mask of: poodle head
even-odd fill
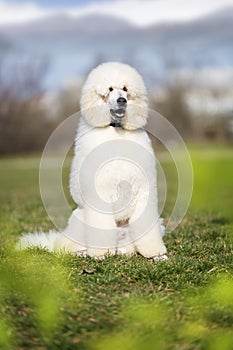
[[[146,123],[148,112],[148,107],[147,92],[143,80],[137,71],[128,65],[116,62],[108,62],[100,65],[91,71],[83,87],[81,99],[81,112],[87,123],[95,127],[104,127],[110,125],[110,123],[116,123],[125,129],[134,130],[143,127]]]

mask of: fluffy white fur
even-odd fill
[[[157,200],[156,167],[154,154],[149,137],[143,127],[146,123],[148,111],[147,94],[142,78],[133,68],[125,64],[110,61],[99,66],[90,73],[82,90],[81,103],[81,111],[82,117],[78,129],[75,146],[75,153],[72,165],[70,180],[70,192],[78,207],[72,214],[67,227],[63,233],[50,232],[46,234],[29,234],[22,237],[20,243],[21,248],[32,246],[46,247],[50,250],[64,250],[94,257],[104,256],[105,253],[120,254],[130,254],[137,252],[148,258],[166,257],[166,249],[162,240],[161,221],[152,219],[158,217]],[[89,177],[88,170],[80,182],[80,172],[85,161],[99,146],[105,146],[109,149],[103,149],[113,160],[100,167],[95,177],[95,185],[98,196],[109,205],[112,211],[107,215],[91,205],[86,198],[92,198],[92,188],[88,182]],[[143,148],[148,156],[138,153],[137,165],[132,161],[117,158],[117,149],[108,146],[108,142],[115,141],[128,141]],[[127,103],[121,123],[121,127],[113,127],[109,124],[114,118],[110,111],[118,108],[117,100],[121,96]],[[153,221],[153,225],[144,232],[145,220]],[[120,201],[128,204],[121,206],[117,211],[114,205]],[[152,194],[148,189],[148,180],[153,186]],[[143,213],[143,223],[138,220]],[[142,233],[138,232],[142,226]],[[124,186],[130,183],[130,187]]]

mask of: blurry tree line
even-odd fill
[[[22,64],[11,64],[0,61],[0,154],[21,153],[42,151],[50,135],[59,124],[66,118],[74,113],[79,111],[79,102],[82,82],[77,80],[69,83],[57,92],[49,92],[44,90],[44,81],[48,67],[47,62],[29,62]],[[150,90],[150,108],[159,112],[164,116],[176,127],[178,131],[185,140],[198,141],[221,141],[232,140],[232,135],[229,130],[229,118],[226,118],[222,115],[218,115],[213,118],[208,118],[204,115],[194,116],[187,104],[186,98],[186,94],[189,87],[186,85],[174,80],[166,85],[163,90],[163,97],[159,96],[158,90]]]
[[[226,115],[224,112],[218,112],[213,115],[204,111],[199,111],[199,113],[195,113],[190,107],[187,102],[187,92],[191,91],[191,87],[181,82],[175,81],[167,85],[163,92],[162,97],[156,90],[150,94],[150,107],[158,112],[167,118],[185,140],[188,141],[201,143],[206,142],[232,142],[233,138],[233,127],[232,129],[233,116]]]
[[[47,62],[39,62],[33,63],[29,62],[18,64],[11,64],[0,61],[0,154],[22,153],[42,151],[50,135],[59,124],[64,119],[73,113],[79,111],[79,92],[74,98],[74,93],[72,94],[65,88],[59,92],[59,98],[48,101],[49,94],[44,89],[44,80],[48,67]]]

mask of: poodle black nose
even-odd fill
[[[123,106],[127,103],[127,100],[123,97],[119,97],[117,100],[118,105]]]

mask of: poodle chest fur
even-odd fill
[[[104,128],[91,128],[82,120],[76,140],[75,154],[72,166],[71,177],[71,193],[76,203],[81,207],[88,205],[93,206],[92,199],[97,196],[99,200],[95,200],[96,210],[102,210],[101,206],[105,203],[108,211],[112,211],[117,225],[124,226],[135,214],[135,209],[137,205],[137,215],[138,217],[145,208],[145,204],[148,200],[149,192],[148,180],[156,186],[156,175],[155,160],[150,140],[145,130],[141,129],[133,131],[129,131],[109,126]],[[154,189],[154,201],[157,201],[156,194],[156,187]]]

